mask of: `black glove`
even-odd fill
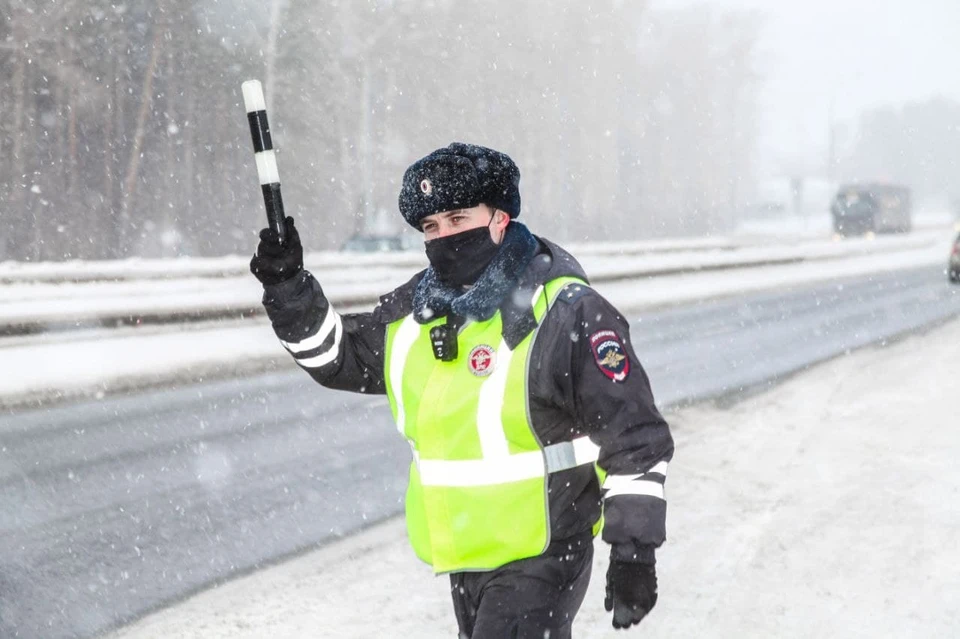
[[[657,582],[654,564],[624,562],[612,558],[607,573],[606,597],[604,603],[607,612],[613,611],[613,625],[615,629],[626,628],[639,623],[655,605],[658,597]]]
[[[303,250],[299,236],[292,217],[285,217],[285,241],[280,243],[278,234],[273,228],[266,228],[260,231],[260,241],[255,255],[250,262],[250,269],[254,276],[264,285],[272,285],[281,283],[295,276],[303,270]]]

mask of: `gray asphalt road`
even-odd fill
[[[401,510],[408,452],[391,423],[385,399],[330,392],[313,384],[306,375],[298,372],[203,384],[0,416],[0,636],[33,638],[90,637],[212,583],[307,549]],[[778,378],[828,357],[960,315],[960,287],[949,287],[941,269],[927,268],[788,291],[717,301],[652,313],[632,313],[633,340],[662,407],[773,384]]]

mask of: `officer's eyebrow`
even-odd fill
[[[467,211],[463,209],[456,209],[436,214],[437,218],[435,219],[441,219],[445,220],[449,219],[454,216],[459,214],[463,214]],[[435,223],[435,220],[425,220],[420,222],[420,228],[422,232],[424,223]]]
[[[436,219],[442,219],[446,220],[456,215],[464,212],[464,209],[456,209],[448,211],[436,214]],[[424,223],[434,222],[436,220],[424,220],[421,224],[421,229]]]

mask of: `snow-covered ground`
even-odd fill
[[[602,606],[606,548],[598,541],[593,581],[574,631],[578,638],[629,636],[660,637],[960,637],[960,501],[960,439],[957,400],[960,395],[960,320],[928,333],[835,359],[796,376],[779,387],[731,405],[701,405],[668,415],[678,445],[669,480],[668,542],[659,553],[660,602],[639,630],[615,633]],[[434,577],[409,551],[400,521],[392,519],[351,538],[202,593],[115,633],[113,639],[184,638],[413,637],[427,639],[456,635],[446,579]]]
[[[92,395],[175,381],[230,375],[246,371],[291,365],[265,322],[253,319],[166,326],[151,326],[54,333],[0,339],[0,406],[17,405],[80,395]],[[946,264],[951,234],[943,230],[915,247],[888,252],[867,247],[850,257],[744,268],[735,268],[598,283],[596,288],[617,306],[627,312],[712,298],[761,291],[920,266]],[[260,300],[252,276],[242,278],[251,302]],[[196,300],[192,292],[179,301],[173,296],[166,303],[187,307]],[[61,300],[58,313],[67,314],[72,306],[69,300]],[[229,279],[220,281],[226,289]]]
[[[204,277],[247,276],[249,255],[230,255],[216,258],[183,257],[156,259],[131,258],[122,260],[73,260],[54,262],[28,262],[0,261],[0,283],[117,281]],[[733,234],[722,236],[671,238],[616,242],[565,242],[564,246],[577,256],[630,255],[716,250],[728,250],[768,244],[772,240],[786,246],[813,241],[821,241],[832,236],[831,220],[828,214],[809,218],[786,215],[761,219],[743,219]],[[307,267],[318,270],[327,269],[393,267],[421,267],[427,263],[421,249],[412,251],[363,253],[334,251],[313,251],[305,255]],[[914,216],[914,228],[919,231],[927,229],[941,229],[958,222],[948,210],[918,211]],[[308,248],[310,244],[309,234],[301,233]]]
[[[216,277],[247,276],[250,256],[246,255],[229,255],[215,258],[184,257],[149,259],[132,258],[120,260],[71,260],[59,262],[28,262],[0,261],[0,283],[31,282],[51,282],[136,281],[192,277]],[[663,253],[717,249],[729,249],[757,244],[761,241],[751,234],[742,238],[728,237],[710,237],[619,242],[572,243],[567,247],[578,255],[602,255],[611,251],[622,254]],[[362,269],[387,266],[400,267],[421,267],[427,263],[422,249],[408,251],[360,252],[322,251],[305,253],[306,267],[313,269]],[[939,227],[947,222],[938,220]],[[309,245],[309,238],[304,238],[304,242]]]
[[[162,259],[150,262],[151,270],[143,270],[144,262],[130,262],[131,272],[122,277],[92,280],[83,278],[99,274],[108,264],[83,270],[84,263],[64,264],[58,281],[17,280],[14,276],[26,275],[23,269],[6,272],[0,263],[0,268],[0,299],[0,331],[6,327],[41,326],[48,332],[100,320],[151,318],[181,319],[196,316],[239,317],[259,308],[260,287],[244,265],[243,272],[211,269],[229,258],[197,262],[197,272],[188,272],[179,260],[171,260],[167,278],[157,276],[163,272]],[[768,239],[760,243],[688,248],[676,243],[655,250],[645,243],[641,250],[629,243],[592,244],[575,253],[594,283],[615,279],[637,279],[642,277],[800,262],[812,262],[879,254],[894,254],[924,249],[941,240],[942,229],[919,231],[910,235],[850,239],[842,242],[821,238],[801,241],[791,238]],[[322,277],[327,296],[336,304],[365,304],[372,306],[381,294],[402,284],[427,263],[423,251],[403,254],[360,255],[353,261],[341,254],[341,263],[307,262],[308,269]],[[37,264],[38,277],[52,274]]]

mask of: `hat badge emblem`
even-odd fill
[[[433,190],[433,185],[429,179],[423,179],[420,183],[420,189],[424,194],[428,196],[432,194]]]

